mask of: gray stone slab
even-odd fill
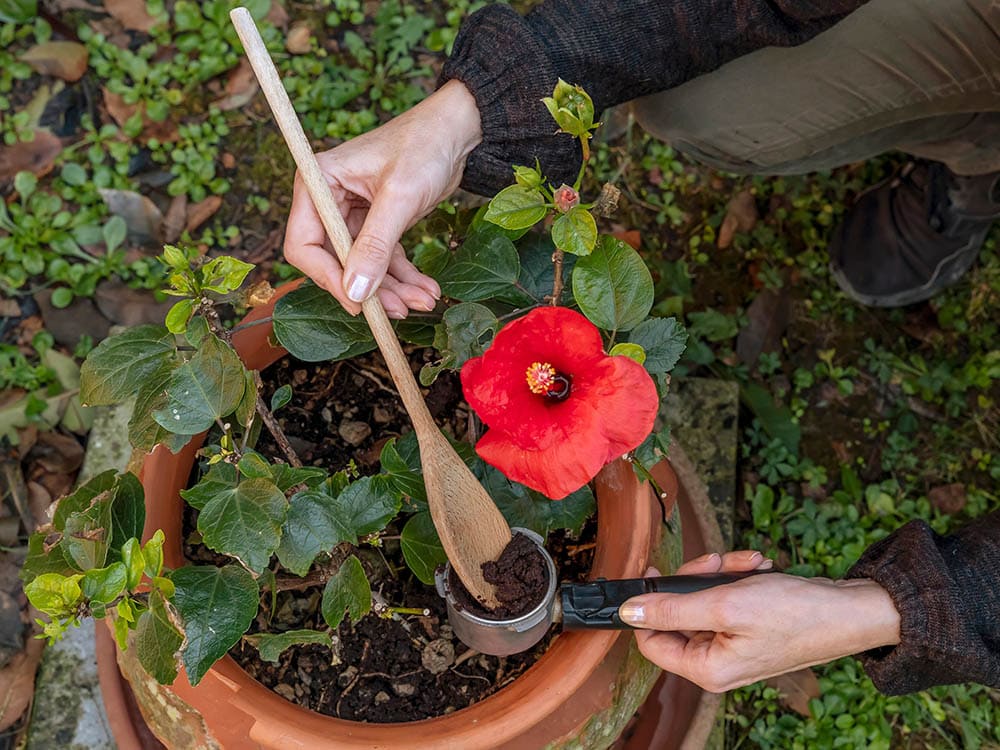
[[[671,384],[671,391],[665,400],[661,415],[705,482],[727,547],[731,549],[733,545],[734,505],[736,494],[738,435],[739,387],[735,382],[704,378],[674,378]]]
[[[70,630],[63,639],[45,650],[37,676],[33,709],[26,750],[113,750],[117,747],[110,730],[99,685],[94,643],[95,626],[93,620],[84,620],[80,628]],[[87,451],[79,479],[81,483],[107,469],[124,470],[131,452],[127,437],[127,423],[131,409],[129,405],[98,409],[88,440]]]

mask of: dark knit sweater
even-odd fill
[[[805,42],[863,4],[863,0],[576,0],[548,0],[524,17],[505,5],[489,5],[471,16],[462,26],[440,80],[461,79],[475,96],[482,120],[483,142],[469,157],[462,187],[487,196],[512,182],[511,164],[532,165],[537,156],[549,181],[572,183],[581,161],[577,140],[565,135],[554,135],[554,125],[540,99],[551,94],[558,77],[583,87],[593,98],[596,112],[631,99],[669,89],[740,56],[765,46],[789,46]]]
[[[761,47],[801,44],[863,4],[863,0],[549,0],[523,18],[505,5],[487,6],[464,23],[440,80],[460,79],[474,95],[481,115],[484,141],[469,156],[462,186],[474,192],[491,195],[512,181],[511,164],[532,165],[537,156],[551,182],[572,182],[581,159],[576,139],[556,134],[550,116],[539,100],[550,94],[558,77],[581,86],[593,97],[596,111],[637,97],[666,90]],[[1000,512],[987,516],[950,537],[939,537],[922,522],[911,522],[867,550],[848,576],[871,578],[887,589],[901,616],[901,644],[859,656],[880,691],[897,695],[938,684],[971,681],[1000,687]]]

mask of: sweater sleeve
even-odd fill
[[[799,45],[838,21],[867,0],[610,0],[547,0],[524,18],[506,5],[489,5],[468,18],[462,27],[439,83],[455,78],[465,83],[476,99],[482,120],[483,141],[469,156],[463,188],[489,195],[512,181],[511,164],[533,164],[537,156],[550,180],[572,182],[581,159],[576,139],[554,133],[554,125],[540,99],[551,94],[558,77],[581,86],[594,98],[595,112],[633,98],[666,90],[761,47]]]
[[[975,682],[1000,688],[1000,510],[975,521],[951,536],[940,537],[921,521],[910,522],[883,540],[872,545],[848,573],[848,578],[871,578],[888,591],[900,615],[901,644],[866,652],[858,656],[878,689],[887,694],[905,694],[940,684]]]

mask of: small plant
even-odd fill
[[[380,547],[388,523],[398,530],[403,558],[415,577],[428,585],[444,556],[428,511],[414,434],[387,441],[381,451],[381,473],[360,477],[350,468],[334,473],[302,464],[273,413],[287,404],[293,389],[286,383],[265,403],[260,374],[245,367],[230,344],[240,327],[269,321],[280,344],[304,361],[342,360],[370,351],[376,346],[363,319],[350,317],[329,294],[309,283],[278,300],[271,318],[227,328],[219,305],[247,300],[241,286],[253,266],[225,256],[207,260],[168,245],[162,260],[171,271],[164,291],[179,298],[162,325],[143,325],[103,341],[88,356],[82,371],[81,396],[91,406],[135,398],[128,438],[139,451],[165,444],[173,452],[205,432],[200,479],[180,494],[197,512],[197,531],[202,543],[226,560],[216,565],[189,564],[170,571],[163,566],[162,533],[141,545],[144,512],[141,486],[134,476],[106,471],[60,502],[50,524],[32,536],[24,575],[28,597],[46,615],[45,634],[54,640],[83,616],[110,617],[120,645],[134,647],[141,663],[161,683],[176,677],[178,650],[192,685],[248,631],[265,593],[276,591],[277,574],[320,577],[323,618],[328,629],[256,634],[249,638],[269,660],[295,643],[327,643],[345,618],[353,623],[370,611],[389,617],[411,609],[388,603],[372,589],[358,556],[363,547]],[[427,384],[446,370],[460,370],[469,402],[492,428],[475,446],[457,445],[511,524],[545,533],[561,527],[579,530],[595,506],[588,482],[605,463],[624,454],[643,479],[666,445],[666,435],[649,429],[687,336],[674,319],[649,318],[653,297],[652,279],[635,250],[617,239],[599,235],[592,209],[607,209],[607,192],[596,203],[582,203],[576,186],[550,186],[536,167],[515,167],[517,184],[501,192],[464,230],[464,241],[453,251],[446,247],[423,253],[423,262],[432,266],[451,304],[431,321],[399,323],[399,336],[436,348],[440,357],[420,373]],[[579,139],[587,154],[594,109],[584,91],[560,81],[547,105],[562,130]],[[498,368],[510,376],[503,382],[520,409],[497,410],[488,388]],[[263,428],[282,451],[280,457],[268,457],[254,448]],[[509,458],[520,451],[529,456],[534,470],[515,472]],[[520,413],[535,435],[507,423]],[[551,229],[544,233],[528,231],[551,217]],[[530,353],[518,337],[536,347]]]

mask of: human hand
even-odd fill
[[[345,270],[338,261],[300,175],[296,176],[284,247],[285,258],[329,292],[352,314],[360,312],[360,304],[376,290],[389,317],[401,319],[411,310],[433,310],[441,290],[435,281],[418,270],[406,257],[399,242],[402,233],[456,189],[461,180],[466,157],[481,140],[480,116],[474,98],[462,83],[454,79],[412,109],[380,127],[316,156],[354,241]]]
[[[888,593],[874,581],[864,579],[836,581],[775,573],[756,576],[690,594],[646,594],[629,600],[619,609],[622,620],[640,629],[635,634],[641,653],[662,668],[687,678],[710,692],[722,692],[774,676],[875,648],[899,643],[899,616]],[[724,554],[707,555],[680,566],[679,574],[692,574],[745,571],[770,567],[771,561],[750,550]],[[646,575],[660,575],[653,568]]]

